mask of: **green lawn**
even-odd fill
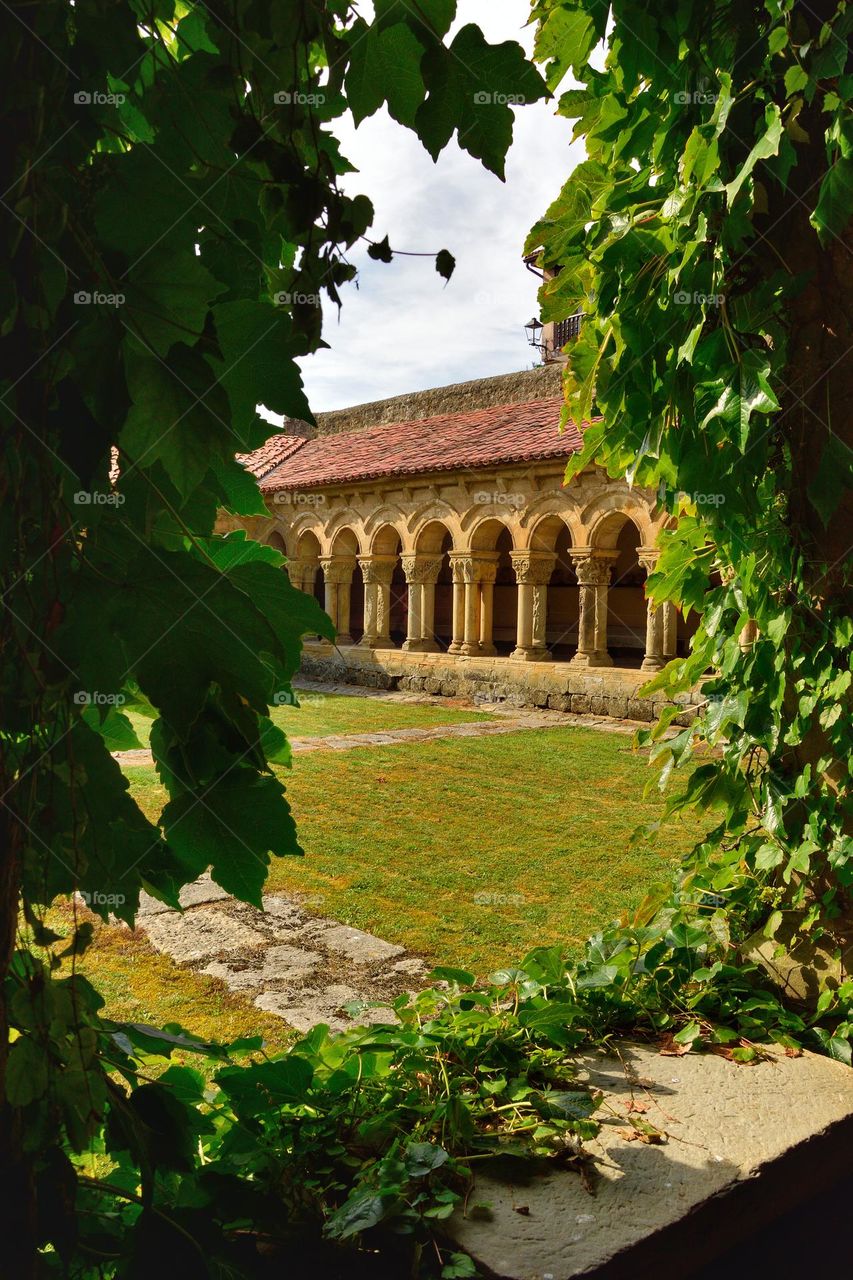
[[[402,944],[441,963],[461,964],[482,973],[519,959],[536,944],[578,944],[596,928],[641,899],[650,883],[666,875],[669,862],[694,842],[699,828],[694,821],[681,820],[659,835],[657,844],[630,842],[634,829],[659,817],[663,803],[656,789],[644,794],[653,773],[626,736],[568,727],[468,740],[447,740],[297,756],[292,771],[282,771],[307,857],[273,861],[268,887],[312,895],[319,911]],[[152,768],[127,768],[133,790],[152,818],[166,799]]]
[[[274,708],[271,713],[272,721],[291,736],[321,736],[352,733],[378,732],[411,727],[422,728],[496,718],[483,712],[446,706],[436,700],[435,704],[394,702],[370,697],[304,692],[296,692],[302,700],[300,706],[286,706]],[[129,711],[128,715],[141,742],[147,746],[149,739],[150,720],[137,712]]]

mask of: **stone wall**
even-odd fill
[[[377,425],[413,421],[443,414],[472,411],[498,405],[522,403],[561,395],[562,365],[552,364],[523,371],[410,393],[383,400],[318,414],[315,432],[289,419],[284,426],[290,434],[315,434],[319,436],[355,432]]]
[[[661,694],[643,698],[640,691],[649,679],[648,673],[621,668],[577,669],[566,663],[543,662],[525,663],[502,657],[469,659],[443,654],[422,654],[393,650],[364,650],[357,647],[337,650],[326,644],[307,643],[303,653],[301,675],[307,679],[391,690],[396,689],[453,697],[464,697],[476,701],[503,702],[521,708],[538,708],[648,722],[655,721],[669,701]],[[674,724],[688,724],[702,698],[698,691],[678,698],[685,711],[675,718]]]

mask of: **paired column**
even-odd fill
[[[647,595],[647,612],[645,652],[641,667],[645,671],[654,671],[661,670],[665,664],[664,651],[664,612],[662,607],[654,604],[651,598]],[[660,553],[654,548],[638,548],[638,560],[648,576],[655,571]]]
[[[338,644],[352,645],[352,637],[350,633],[351,617],[351,590],[352,578],[356,563],[355,557],[331,557],[321,557],[325,586],[325,609],[336,629]]]
[[[314,595],[314,581],[316,574],[316,561],[297,561],[297,559],[287,560],[287,576],[297,591],[306,591],[310,595]]]
[[[517,660],[541,660],[548,657],[546,637],[548,584],[556,561],[556,553],[520,551],[510,553],[518,587],[517,643],[511,657]]]
[[[605,667],[614,665],[607,650],[607,628],[608,590],[612,565],[617,557],[618,552],[594,552],[589,549],[570,552],[579,584],[579,622],[577,651],[571,661],[572,665],[579,667]]]
[[[357,557],[364,581],[364,633],[359,645],[368,648],[391,648],[390,625],[391,584],[397,556],[374,555]]]
[[[454,590],[453,605],[453,639],[448,651],[466,656],[491,656],[497,652],[493,643],[493,609],[494,587],[497,572],[498,552],[478,553],[450,552],[453,575]]]
[[[402,647],[409,652],[438,652],[439,646],[434,635],[435,621],[435,590],[442,563],[442,556],[402,555],[401,562],[408,586],[408,627],[407,638]]]

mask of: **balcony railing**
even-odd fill
[[[569,341],[578,337],[580,332],[582,322],[584,317],[582,312],[578,312],[554,324],[553,337],[553,344],[555,352],[559,352]]]

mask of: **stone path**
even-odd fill
[[[154,947],[178,962],[222,980],[229,988],[249,999],[259,1008],[279,1016],[302,1033],[320,1021],[338,1031],[354,1021],[365,1023],[395,1020],[390,1004],[400,994],[422,984],[431,966],[400,946],[334,920],[313,916],[305,909],[310,900],[283,894],[264,895],[264,912],[234,900],[206,875],[181,891],[182,914],[144,894],[136,922]],[[372,1006],[348,1012],[344,1007],[356,1001]]]
[[[316,736],[291,736],[289,740],[293,754],[330,750],[334,751],[451,738],[485,737],[532,730],[575,727],[631,736],[640,728],[649,728],[640,722],[582,715],[551,710],[521,711],[500,704],[478,703],[476,709],[491,714],[495,719],[453,723],[427,727],[408,727],[384,731]],[[433,695],[406,694],[347,689],[348,696],[368,696],[379,700],[413,703],[436,703]],[[152,759],[149,749],[134,749],[113,754],[119,764],[140,765],[151,763]],[[314,685],[302,686],[304,690],[343,693],[346,686]],[[472,703],[453,699],[453,707],[460,709],[474,709]]]

